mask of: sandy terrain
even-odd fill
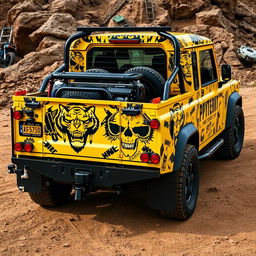
[[[185,222],[172,221],[161,218],[157,213],[149,209],[142,194],[131,192],[118,196],[113,193],[97,193],[92,195],[84,202],[70,202],[65,206],[53,209],[45,209],[31,202],[28,195],[17,192],[15,176],[6,174],[6,167],[10,160],[10,136],[9,111],[5,109],[0,110],[0,125],[1,129],[0,150],[0,256],[21,255],[49,256],[67,255],[98,256],[102,255],[125,256],[131,255],[136,256],[163,256],[176,255],[180,256],[203,255],[218,255],[225,256],[256,255],[256,151],[256,89],[249,88],[242,90],[246,120],[246,134],[244,148],[239,158],[233,161],[222,161],[214,159],[201,162],[201,181],[200,194],[197,208],[192,218]]]

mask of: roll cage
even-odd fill
[[[161,36],[169,40],[172,44],[174,48],[174,67],[172,72],[170,76],[166,81],[164,86],[164,90],[162,99],[165,100],[169,99],[170,86],[173,82],[177,74],[179,78],[179,85],[181,93],[185,93],[185,89],[184,84],[182,72],[183,72],[180,63],[180,45],[178,39],[172,34],[167,31],[171,31],[171,27],[122,27],[81,27],[77,29],[80,33],[75,34],[68,38],[65,45],[64,50],[64,64],[44,79],[39,90],[40,93],[45,92],[48,84],[51,80],[58,78],[70,79],[74,79],[78,77],[84,80],[91,79],[93,75],[89,73],[83,72],[79,72],[83,74],[76,75],[75,72],[68,72],[69,68],[69,54],[70,48],[73,42],[78,39],[90,36],[93,32],[156,32]],[[123,74],[119,76],[115,74],[106,74],[100,79],[108,79],[115,80],[121,78],[125,80],[131,78],[131,74]]]

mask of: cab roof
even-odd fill
[[[140,39],[140,43],[145,43],[143,44],[152,43],[162,43],[166,41],[168,41],[168,39],[162,36],[155,32],[117,32],[113,33],[103,33],[90,35],[82,40],[86,41],[85,42],[89,43],[104,44],[110,44],[112,39],[125,40]],[[203,36],[191,34],[184,33],[168,32],[171,34],[176,37],[179,42],[181,48],[188,48],[200,46],[205,45],[213,44],[213,43],[210,39]]]

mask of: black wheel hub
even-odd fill
[[[242,137],[243,130],[242,121],[240,117],[238,116],[235,121],[234,126],[234,139],[235,137],[234,145],[236,150],[239,151],[241,147],[242,143],[242,139],[243,135]]]
[[[195,165],[194,161],[191,161],[188,166],[186,173],[186,175],[185,180],[186,178],[185,192],[186,202],[189,203],[193,200],[193,196],[195,191],[196,185],[196,176]]]

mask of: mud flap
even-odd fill
[[[170,211],[175,210],[176,206],[176,172],[173,172],[173,173],[162,175],[160,178],[149,181],[147,185],[148,200],[149,206],[153,209],[157,210]]]
[[[36,172],[28,171],[28,178],[22,178],[23,172],[23,170],[18,170],[16,171],[17,177],[17,185],[20,191],[25,192],[30,192],[37,193],[41,192],[41,183],[42,175]]]

